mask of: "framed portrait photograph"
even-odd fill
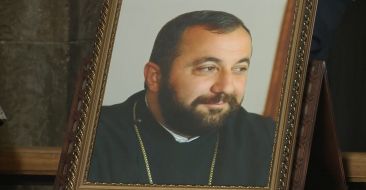
[[[63,148],[55,185],[56,189],[261,189],[288,189],[289,185],[308,59],[317,0],[281,0],[277,1],[233,0],[105,0],[102,11],[92,59],[83,66],[69,119],[67,135]]]

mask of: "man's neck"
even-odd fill
[[[182,143],[187,143],[199,138],[201,136],[189,137],[183,136],[179,134],[174,132],[164,125],[160,123],[161,126],[172,135],[177,142]]]
[[[183,135],[171,129],[166,125],[164,120],[160,111],[160,107],[157,101],[151,100],[154,98],[149,94],[148,90],[145,95],[145,102],[146,106],[150,111],[152,114],[154,118],[160,125],[162,127],[173,136],[176,141],[180,143],[185,143],[190,142],[200,137],[198,136],[189,136]]]

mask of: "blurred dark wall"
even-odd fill
[[[366,152],[366,142],[363,137],[366,135],[366,121],[364,118],[366,115],[366,77],[365,79],[366,66],[363,55],[366,50],[365,46],[366,42],[366,2],[361,0],[319,0],[310,58],[315,59],[325,60],[328,71],[328,77],[332,96],[334,113],[335,117],[337,134],[342,151],[359,151]]]
[[[359,0],[352,3],[346,10],[342,18],[335,34],[335,38],[329,52],[327,63],[329,80],[332,93],[336,124],[339,139],[342,151],[366,152],[366,142],[365,138],[366,134],[366,62],[364,57],[366,52],[366,1]]]
[[[21,0],[17,1],[3,0],[0,3],[0,104],[5,112],[8,119],[0,129],[0,146],[61,146],[63,139],[63,134],[74,89],[74,83],[80,64],[86,62],[90,58],[95,36],[100,9],[102,4],[102,0],[93,1],[89,0],[60,0],[51,2],[47,0]]]
[[[73,94],[76,76],[82,63],[86,62],[90,58],[96,32],[98,20],[103,0],[60,0],[56,1],[42,0],[0,0],[0,104],[5,112],[8,119],[0,129],[0,147],[29,146],[62,146],[63,138]],[[0,176],[0,189],[52,189],[53,178],[45,176],[36,177],[18,176],[14,179],[10,176]]]
[[[319,0],[313,39],[312,44],[311,59],[315,59],[326,60],[327,71],[332,98],[336,127],[340,148],[344,152],[366,152],[366,142],[365,138],[366,132],[366,74],[366,63],[363,57],[366,51],[365,45],[366,43],[366,2],[362,0]],[[366,189],[366,183],[348,183],[349,190],[360,190]]]
[[[21,0],[17,1],[7,0],[1,0],[0,5],[0,103],[8,118],[7,122],[0,128],[0,145],[33,146],[40,146],[44,145],[55,146],[61,144],[62,134],[67,115],[67,107],[68,85],[65,81],[67,81],[68,73],[68,66],[70,63],[70,35],[69,31],[70,19],[69,13],[70,9],[70,3],[65,0],[51,2],[44,0]]]

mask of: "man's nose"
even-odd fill
[[[232,94],[234,91],[234,80],[231,72],[225,71],[221,71],[217,77],[216,76],[215,82],[212,87],[211,90],[213,93],[221,93]]]

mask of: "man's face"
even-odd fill
[[[162,82],[159,92],[159,98],[162,114],[168,126],[177,132],[190,136],[200,135],[206,132],[219,127],[230,114],[239,108],[244,96],[247,76],[247,71],[252,50],[251,37],[243,28],[239,27],[233,31],[228,33],[220,34],[209,31],[201,26],[195,26],[187,29],[183,34],[178,51],[178,55],[173,62],[168,80]]]

